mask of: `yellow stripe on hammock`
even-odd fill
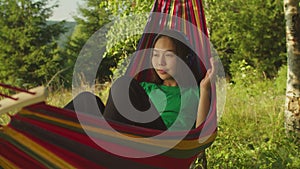
[[[194,149],[209,143],[215,139],[217,132],[212,133],[212,135],[206,137],[202,137],[199,141],[198,137],[197,139],[187,140],[181,140],[179,143],[178,140],[166,139],[162,139],[144,138],[144,137],[126,133],[119,134],[111,130],[95,127],[87,125],[82,125],[71,121],[59,119],[60,118],[51,117],[33,112],[24,109],[19,113],[24,114],[33,115],[37,117],[45,119],[56,122],[61,124],[80,129],[85,128],[83,129],[88,130],[95,133],[102,134],[115,138],[120,139],[126,140],[142,144],[147,144],[153,146],[159,147],[176,149],[183,150],[187,150]],[[178,144],[174,147],[170,147],[170,145],[173,145],[177,143],[178,141]]]
[[[1,166],[0,167],[2,167],[6,169],[20,169],[20,168],[16,166],[8,160],[5,158],[1,156],[0,157],[0,162]]]
[[[176,2],[175,4],[175,1],[171,1],[170,9],[171,8],[169,15],[166,17],[170,19],[167,21],[169,21],[167,26],[170,30],[172,28],[173,20],[173,14]]]
[[[16,140],[19,140],[18,143],[25,147],[30,147],[31,150],[39,156],[47,160],[51,163],[56,165],[56,166],[60,168],[64,168],[73,169],[74,167],[56,155],[50,151],[49,151],[40,145],[31,140],[31,139],[20,133],[11,128],[7,127],[3,130],[5,134]]]
[[[184,2],[182,5],[182,18],[183,20],[187,20],[186,16],[185,18],[186,14],[186,10],[185,7],[186,9],[186,5]],[[186,23],[182,21],[181,22],[182,25],[179,26],[182,26],[183,31],[186,35],[187,33]]]
[[[197,15],[202,11],[198,11],[200,10],[198,9],[196,0],[192,0],[193,9],[195,17],[194,15],[195,20],[196,18],[196,23],[197,25],[196,26],[198,30],[196,31],[199,32],[199,37],[200,37],[199,41],[201,44],[202,47],[203,45],[203,38],[204,32],[202,32],[201,27],[202,26],[200,21],[200,17],[197,17]]]

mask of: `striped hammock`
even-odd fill
[[[82,127],[74,112],[50,106],[43,103],[39,103],[22,109],[13,119],[9,125],[1,129],[0,138],[1,155],[0,160],[2,167],[7,168],[107,168],[120,168],[124,166],[134,169],[161,168],[179,169],[188,168],[190,164],[194,161],[198,153],[208,147],[216,137],[215,126],[211,126],[199,137],[202,126],[189,132],[186,137],[169,150],[160,154],[143,158],[129,158],[116,155],[103,148],[107,147],[114,148],[122,153],[131,152],[137,155],[144,156],[150,155],[157,150],[168,148],[168,144],[173,144],[182,133],[180,132],[172,132],[160,140],[154,139],[150,136],[160,135],[161,131],[115,123],[110,123],[116,131],[110,130],[102,119],[96,119],[88,116],[82,115],[81,119],[85,119],[85,123]],[[210,116],[206,121],[213,121],[214,116]],[[137,140],[134,138],[150,138],[142,141]],[[101,146],[96,144],[94,140],[101,141]],[[93,136],[86,134],[86,131],[93,134]],[[117,132],[122,134],[116,134]]]
[[[22,103],[22,108],[12,119],[9,125],[0,127],[0,168],[96,168],[106,168],[113,169],[117,168],[144,169],[166,168],[169,169],[187,169],[196,158],[199,153],[212,144],[215,139],[217,131],[216,118],[216,99],[212,99],[211,109],[205,122],[197,128],[186,131],[172,131],[161,136],[164,131],[133,126],[105,120],[99,117],[97,118],[84,114],[77,114],[71,111],[51,106],[39,99],[44,98],[40,96],[35,100],[36,104],[31,103],[28,105]],[[183,31],[193,43],[195,51],[199,54],[199,59],[204,65],[198,66],[204,73],[208,67],[209,53],[209,44],[205,37],[207,33],[203,9],[201,0],[156,0],[152,11],[167,15],[150,15],[145,31],[153,30],[158,28],[157,32],[165,28],[177,29]],[[142,54],[137,54],[128,69],[127,74],[134,75],[147,60]],[[143,49],[149,47],[153,38],[154,34],[144,34],[140,42],[138,49]],[[193,28],[184,22],[178,21],[177,17],[192,23]],[[212,95],[215,96],[215,89],[213,89]],[[161,26],[151,26],[155,23]],[[32,95],[39,93],[31,91]],[[1,113],[1,102],[0,100],[0,115]],[[15,99],[21,101],[23,99]]]

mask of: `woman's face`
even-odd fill
[[[174,77],[176,73],[177,59],[178,58],[175,53],[176,49],[175,45],[171,39],[165,36],[161,36],[155,43],[152,55],[152,64],[155,70],[158,75],[163,81],[170,80],[174,80],[173,76]]]

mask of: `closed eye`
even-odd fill
[[[164,55],[167,57],[174,57],[176,55],[172,52],[168,52]]]
[[[160,55],[156,53],[153,53],[152,56],[154,57],[158,57]]]

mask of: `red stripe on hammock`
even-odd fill
[[[73,153],[69,150],[65,149],[63,149],[57,146],[46,142],[40,139],[39,139],[34,135],[28,134],[30,133],[25,133],[21,131],[16,128],[13,129],[21,133],[27,137],[31,140],[40,145],[44,148],[53,153],[68,163],[76,168],[92,168],[99,169],[103,168],[89,160],[86,159],[86,157],[83,157],[77,154]],[[76,148],[75,146],[74,148]]]
[[[125,124],[116,122],[108,122],[112,127],[119,131],[123,132],[128,133],[128,131],[137,135],[150,136],[156,135],[161,133],[163,131],[135,126]],[[38,112],[42,110],[46,110],[51,111],[48,113],[57,114],[58,114],[66,116],[64,119],[68,120],[69,117],[72,121],[77,120],[77,116],[75,112],[68,110],[59,108],[44,104],[45,103],[39,103],[41,104],[36,104],[26,108],[27,109],[34,112]],[[108,128],[105,124],[106,121],[103,119],[99,119],[86,115],[82,114],[80,115],[78,114],[82,120],[86,122],[88,124],[95,125],[98,127]]]
[[[21,168],[27,168],[29,169],[34,168],[47,169],[44,165],[37,161],[33,158],[28,155],[21,150],[16,147],[11,143],[4,141],[4,139],[1,139],[0,142],[2,149],[1,147],[0,152],[1,156],[2,156],[15,165]]]
[[[125,158],[125,159],[148,165],[166,168],[179,168],[177,169],[186,168],[196,157],[197,156],[187,159],[182,159],[172,158],[164,156],[159,155],[152,157],[146,158],[140,159],[142,158],[135,159],[129,158]],[[77,133],[70,133],[70,131],[64,128],[56,127],[55,128],[57,129],[53,129],[54,126],[48,125],[50,126],[46,127],[48,131],[61,134],[64,133],[62,136],[79,142],[92,147],[100,151],[106,151],[101,148],[101,147],[97,146],[94,142],[87,137],[81,134]],[[52,149],[51,145],[46,144],[48,143],[43,143],[34,138],[35,136],[32,135],[27,133],[21,132],[31,139],[38,143],[43,145],[43,147],[56,154],[60,156],[61,152],[56,152],[56,150]],[[132,151],[132,149],[124,150],[124,147],[118,147],[120,146],[112,143],[105,143],[106,145],[104,146],[108,146],[110,147],[114,146],[121,151]],[[38,126],[44,128],[45,125],[41,126],[39,122],[35,122],[34,120],[26,120],[22,117],[22,121],[29,124],[33,124]],[[66,156],[73,155],[68,153],[64,155]],[[73,158],[67,158],[69,159],[64,159],[71,163],[72,162],[67,160]],[[96,140],[99,141],[103,141],[101,140]],[[176,159],[176,162],[173,161]],[[65,158],[67,157],[63,157],[61,158]],[[81,159],[76,159],[79,160]]]
[[[128,125],[120,123],[113,122],[109,122],[109,123],[112,127],[118,131],[126,133],[138,135],[143,136],[152,136],[160,134],[163,131],[152,129],[135,126]],[[50,113],[56,114],[60,114],[71,118],[71,122],[72,121],[77,118],[76,113],[72,111],[55,107],[41,103],[40,104],[36,104],[29,107],[27,109],[34,112],[39,112],[39,110],[48,110],[52,112]],[[107,127],[105,124],[106,121],[82,114],[81,113],[80,118],[88,124],[94,125],[97,127],[99,127],[107,129]],[[185,131],[173,131],[167,134],[168,139],[171,137],[181,136],[187,132]],[[195,135],[201,131],[204,126],[204,122],[203,124],[198,127],[198,128],[190,130],[187,135]],[[206,122],[209,123],[216,118],[216,113],[213,108],[212,110],[213,111],[209,113]],[[202,133],[204,137],[211,134],[215,131],[216,127],[217,126],[212,126],[212,128],[204,133],[206,133],[205,135]],[[193,139],[193,136],[192,138],[189,139]]]
[[[177,2],[178,10],[176,17],[178,18],[182,18],[182,15],[183,11],[182,13],[183,7],[183,5],[182,4]],[[183,30],[181,31],[185,33],[184,30],[185,29],[182,29],[182,24],[181,26],[182,22],[181,20],[178,20],[177,29],[178,30]]]
[[[96,144],[95,144],[93,140],[92,140],[84,133],[80,133],[76,131],[50,124],[49,124],[45,122],[32,119],[22,118],[15,118],[21,120],[22,120],[22,122],[30,123],[31,124],[37,126],[46,130],[57,134],[63,137],[68,138],[74,141],[77,141],[81,143],[90,147],[92,147],[99,150],[104,150]],[[103,142],[104,146],[110,147],[117,146],[119,146],[112,143],[106,142],[102,140],[98,139],[95,138],[96,141]],[[119,147],[118,147],[120,151],[125,151],[123,152],[130,151],[131,151],[131,149],[126,147],[121,146]],[[139,153],[138,151],[135,153]]]
[[[201,21],[203,26],[202,25],[201,29],[205,34],[208,38],[209,35],[208,34],[207,26],[205,20],[206,22],[205,14],[203,6],[202,0],[199,0],[199,3],[195,3],[197,4],[197,9],[201,10],[200,11],[199,16],[199,18],[203,18],[199,21]]]
[[[90,138],[84,135],[77,133],[78,134],[75,139],[68,137],[70,136],[64,135],[65,136],[59,135],[60,136],[55,138],[58,138],[62,139],[63,138],[69,140],[70,143],[67,145],[71,145],[74,143],[73,142],[77,144],[84,145],[83,146],[79,148],[84,149],[79,153],[71,152],[73,151],[64,147],[63,148],[58,146],[66,143],[66,141],[61,142],[59,143],[58,141],[58,145],[54,145],[56,143],[47,142],[42,135],[37,136],[36,132],[29,131],[22,129],[14,128],[14,130],[18,131],[38,144],[43,146],[43,147],[49,151],[54,153],[69,163],[77,165],[78,160],[81,164],[82,161],[87,161],[83,158],[90,159],[92,158],[88,156],[86,156],[86,148],[97,150],[99,153],[103,155],[103,158],[98,160],[106,160],[105,162],[110,159],[104,159],[105,157],[109,158],[111,157],[115,157],[117,162],[117,160],[119,160],[123,159],[123,162],[128,163],[134,164],[132,159],[119,157],[116,155],[111,154],[113,153],[108,152],[94,143]],[[114,146],[117,148],[122,148],[120,150],[121,152],[124,147],[111,143],[107,142],[107,146]],[[45,130],[49,135],[49,132],[56,134],[58,133],[49,130]],[[40,129],[44,130],[44,128],[40,128],[40,126],[35,126],[35,124],[31,127],[37,127],[39,131]],[[77,159],[73,159],[68,156],[72,156],[76,155],[77,154]],[[29,124],[31,124],[27,122],[33,122],[29,120],[30,121],[23,121],[24,123]],[[83,142],[89,142],[89,144],[83,144]],[[60,151],[63,150],[66,152],[65,154]],[[140,163],[138,159],[136,163]],[[131,149],[129,150],[123,150],[126,151],[131,151]],[[78,148],[79,147],[74,147],[74,149]],[[91,155],[97,155],[95,154],[88,154]],[[93,157],[94,159],[99,157],[97,156],[98,157]],[[53,149],[52,148],[54,147],[53,146],[57,148]],[[86,162],[91,162],[90,160]],[[102,163],[99,164],[102,166]],[[153,164],[149,163],[150,164],[153,166]],[[69,130],[66,131],[70,132]],[[52,140],[54,139],[49,139]],[[102,141],[104,140],[99,140]]]

